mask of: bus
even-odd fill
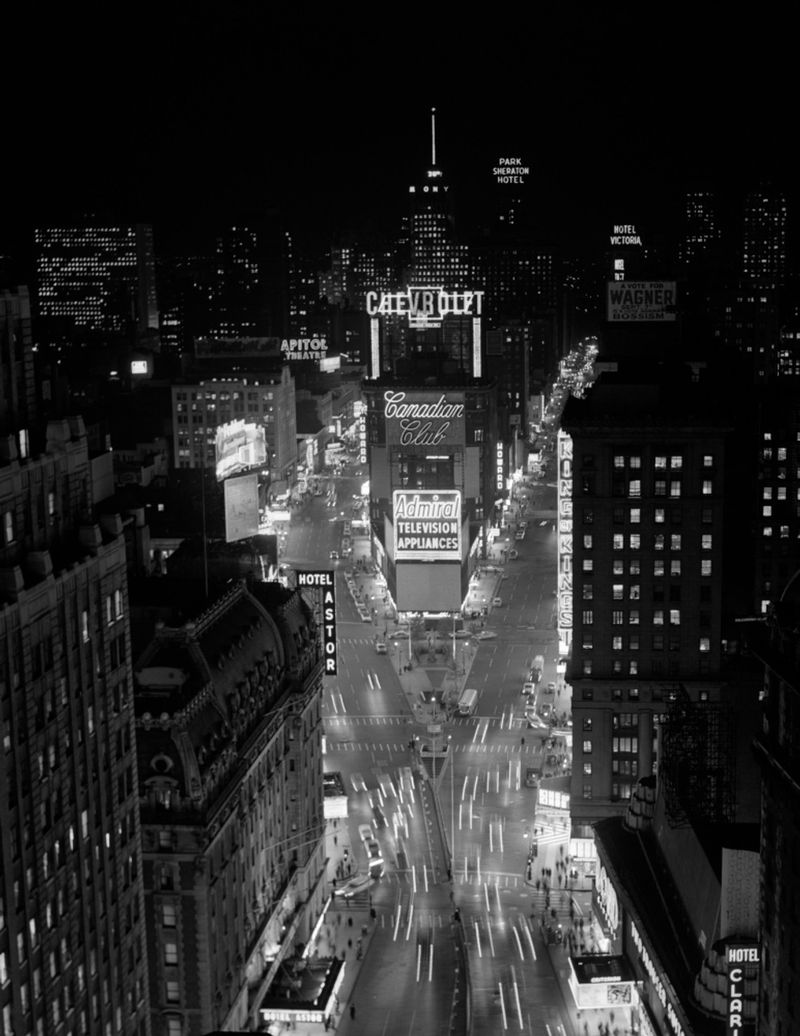
[[[463,690],[459,699],[457,707],[459,714],[465,716],[472,715],[475,711],[477,703],[478,691],[474,688],[468,688]]]

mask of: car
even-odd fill
[[[502,607],[503,601],[501,597],[497,596],[492,598],[492,603],[493,607]]]
[[[542,703],[539,708],[539,715],[545,720],[549,719],[553,712],[552,706],[548,703]]]
[[[365,841],[365,845],[370,861],[382,861],[382,854],[380,846],[376,839],[372,838]]]
[[[556,690],[556,686],[554,682],[548,682],[546,689],[546,693],[550,694],[554,694]]]
[[[509,553],[509,559],[512,560],[517,560],[519,556],[519,553],[517,549],[512,549]]]
[[[454,632],[456,633],[450,633],[449,635],[452,640],[454,638],[459,639],[465,639],[469,638],[471,634],[468,630],[464,629],[461,629]]]
[[[537,716],[533,714],[526,714],[527,727],[530,729],[534,729],[542,731],[546,731],[548,729],[547,725]]]
[[[519,530],[515,535],[515,540],[520,541],[524,540],[525,538],[525,530]]]
[[[333,549],[329,552],[329,558],[332,560],[338,560],[339,558],[339,553],[337,550]]]
[[[389,634],[390,639],[404,639],[408,638],[408,630],[396,629]]]
[[[478,640],[484,640],[495,639],[497,636],[497,632],[490,630],[482,630],[478,632],[477,637]]]
[[[526,530],[527,528],[527,520],[523,520],[518,523],[518,528],[521,530]]]
[[[370,614],[366,611],[360,609],[359,611],[361,622],[371,622],[371,618]]]
[[[353,878],[342,886],[334,890],[336,894],[344,897],[349,898],[368,888],[372,882],[373,875],[367,874],[365,875],[358,875]]]
[[[385,641],[377,641],[375,647],[377,654],[387,654],[388,649]]]
[[[370,824],[360,824],[358,827],[359,836],[363,842],[374,839],[374,835],[373,830]]]
[[[534,695],[536,687],[535,682],[527,681],[522,684],[522,694],[526,696]]]

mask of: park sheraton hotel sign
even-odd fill
[[[461,492],[457,490],[394,490],[393,495],[393,507],[395,550],[395,561],[461,561]]]

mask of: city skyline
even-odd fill
[[[408,187],[430,163],[429,110],[437,107],[437,162],[452,182],[461,224],[480,223],[498,190],[492,171],[501,157],[519,157],[530,170],[525,187],[534,233],[579,249],[605,237],[611,222],[643,224],[652,237],[666,230],[682,190],[700,186],[738,198],[767,176],[791,196],[791,147],[782,121],[788,82],[781,32],[729,22],[722,28],[694,21],[691,28],[624,21],[618,14],[585,15],[572,25],[552,14],[510,27],[494,20],[469,34],[444,21],[408,22],[392,31],[323,19],[308,25],[239,4],[226,19],[173,11],[160,14],[156,32],[143,15],[120,31],[114,26],[55,20],[33,33],[20,14],[18,70],[27,69],[36,85],[28,117],[20,119],[9,183],[16,202],[0,233],[0,251],[12,255],[28,246],[33,225],[96,212],[99,217],[154,223],[162,238],[190,239],[197,227],[250,213],[277,209],[288,224],[324,243],[338,233],[394,233],[407,208]],[[423,64],[432,46],[437,60]]]

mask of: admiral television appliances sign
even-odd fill
[[[674,322],[676,318],[676,281],[632,281],[622,280],[607,283],[607,318],[609,322],[616,323],[644,322],[648,323],[665,322]]]
[[[466,316],[476,318],[482,315],[483,291],[447,291],[440,287],[410,287],[404,291],[394,293],[370,291],[366,293],[366,310],[369,317],[392,316],[404,316],[408,318],[409,327],[423,328],[440,326],[446,316]]]
[[[395,490],[393,494],[393,505],[395,548],[395,561],[461,561],[461,493],[457,490],[421,490],[417,491]]]

